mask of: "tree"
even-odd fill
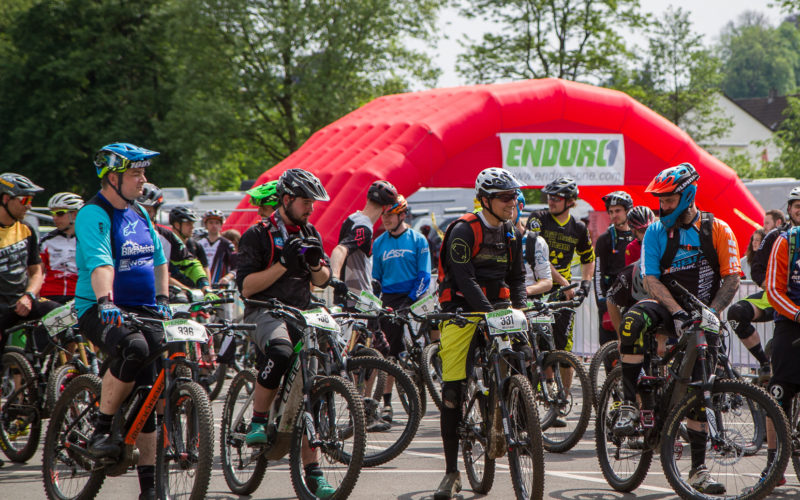
[[[622,90],[682,128],[699,143],[720,136],[726,132],[731,125],[731,120],[723,115],[717,103],[716,97],[722,77],[720,73],[720,62],[703,44],[702,36],[693,31],[688,12],[670,7],[651,29],[646,52],[639,57],[641,64],[632,70],[619,72],[608,82],[609,86]]]
[[[461,13],[469,18],[479,18],[492,21],[498,29],[484,35],[479,41],[468,38],[462,44],[467,50],[457,58],[457,71],[469,81],[477,83],[535,78],[554,77],[572,80],[586,80],[608,77],[630,54],[621,34],[646,25],[646,17],[639,13],[639,0],[602,1],[598,0],[468,0]]]
[[[730,22],[722,31],[719,49],[723,64],[724,79],[722,83],[723,91],[732,98],[763,97],[773,92],[780,96],[794,92],[800,74],[795,75],[795,70],[800,68],[800,60],[797,50],[800,45],[800,35],[793,25],[786,23],[778,29],[773,28],[762,15],[746,11],[739,18],[737,23]]]
[[[774,135],[777,146],[781,149],[781,153],[775,164],[771,165],[774,176],[787,176],[796,178],[800,177],[800,98],[792,97],[787,98],[788,106],[784,111],[785,119]]]

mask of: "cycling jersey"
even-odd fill
[[[648,226],[643,242],[641,262],[644,276],[652,276],[661,280],[674,279],[705,304],[710,304],[719,287],[719,279],[735,274],[740,274],[741,270],[737,240],[729,226],[722,220],[714,218],[712,228],[712,239],[720,268],[718,277],[702,251],[699,232],[700,228],[700,213],[688,228],[680,224],[671,230],[679,230],[679,247],[669,267],[662,272],[661,267],[661,259],[667,246],[668,232],[659,220]]]
[[[790,267],[789,244],[789,237],[800,229],[794,229],[789,232],[782,232],[772,247],[768,264],[766,283],[766,292],[770,303],[776,312],[775,321],[795,321],[800,313],[800,260],[793,261]]]
[[[113,300],[117,305],[133,307],[148,306],[155,307],[155,279],[154,268],[167,262],[163,252],[161,242],[144,210],[134,210],[130,205],[121,210],[112,207],[112,219],[100,203],[111,207],[110,203],[99,193],[79,211],[75,222],[77,241],[76,259],[78,270],[75,306],[80,317],[97,302],[91,283],[92,272],[99,266],[114,266]]]
[[[204,252],[209,262],[209,278],[212,283],[217,283],[226,275],[235,269],[235,250],[233,244],[226,238],[220,236],[212,243],[207,235],[197,239],[197,242]]]
[[[355,212],[348,217],[341,226],[338,245],[344,246],[347,250],[347,255],[341,271],[340,279],[345,282],[350,289],[356,291],[372,291],[371,281],[372,273],[372,222],[367,216],[360,212]]]
[[[632,231],[619,231],[613,225],[597,239],[595,247],[595,256],[596,256],[594,277],[596,301],[599,307],[603,310],[607,291],[618,274],[625,265],[625,253],[628,245],[634,239]]]
[[[36,234],[29,225],[20,220],[8,227],[0,227],[0,305],[13,305],[22,297],[28,284],[28,267],[41,263],[38,240]]]
[[[238,288],[241,292],[245,278],[250,274],[263,271],[278,262],[284,245],[284,237],[278,222],[279,212],[274,212],[270,217],[262,220],[249,228],[243,235],[239,245],[238,266],[236,282]],[[311,300],[310,284],[311,280],[311,272],[306,268],[295,270],[288,270],[269,287],[254,294],[250,298],[256,300],[267,300],[271,298],[276,298],[288,305],[300,308],[306,308]],[[302,226],[284,225],[289,237],[313,237],[322,241],[321,236],[311,223]],[[328,257],[324,256],[325,265],[328,265]]]
[[[557,221],[547,209],[542,209],[531,212],[528,222],[532,219],[538,219],[541,227],[541,234],[550,249],[549,259],[559,273],[569,281],[572,277],[570,264],[575,253],[579,256],[581,264],[588,264],[594,261],[595,255],[586,225],[570,215],[567,221],[563,224]]]
[[[609,288],[606,295],[609,302],[613,303],[623,312],[634,305],[638,301],[648,298],[648,293],[644,290],[641,275],[637,279],[636,275],[640,273],[640,267],[637,261],[623,268],[617,275],[614,281]]]
[[[375,240],[373,247],[374,258],[372,272],[372,277],[380,282],[384,294],[405,294],[413,301],[425,293],[430,286],[431,272],[428,241],[421,234],[409,228],[397,236],[385,232]]]
[[[189,238],[184,241],[185,245],[190,254],[200,262],[203,268],[207,268],[209,263],[207,256],[202,246],[199,245],[197,241],[191,238]]]
[[[45,275],[40,295],[45,297],[58,296],[74,296],[78,275],[76,260],[76,240],[75,235],[69,235],[57,229],[42,237],[40,252]]]
[[[640,259],[641,253],[642,244],[640,240],[634,238],[627,246],[625,250],[625,265],[627,266]]]
[[[545,240],[537,234],[527,230],[523,233],[522,240],[523,259],[525,263],[526,277],[525,286],[527,287],[536,284],[539,280],[546,279],[552,279],[550,263],[548,259],[549,253],[549,249]]]
[[[168,257],[170,277],[174,278],[185,286],[192,288],[202,288],[208,286],[209,282],[202,264],[196,257],[194,257],[186,246],[174,232],[165,226],[156,225],[155,229],[158,234],[164,250],[164,254]]]

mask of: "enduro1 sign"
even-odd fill
[[[509,170],[522,185],[544,185],[562,176],[573,177],[579,185],[624,185],[625,161],[624,139],[622,134],[552,133],[500,133],[502,152],[502,167]]]

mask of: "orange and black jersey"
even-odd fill
[[[10,305],[15,303],[25,292],[28,282],[27,270],[29,266],[40,264],[41,260],[37,235],[28,224],[18,221],[8,227],[0,227],[0,305]]]
[[[574,254],[577,253],[582,264],[589,264],[595,260],[594,249],[586,225],[570,215],[569,219],[563,224],[559,223],[550,213],[548,209],[532,211],[527,223],[532,219],[538,219],[541,227],[541,235],[547,243],[550,251],[549,259],[559,273],[567,280],[571,280],[571,264]]]

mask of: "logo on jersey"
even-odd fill
[[[140,256],[154,253],[154,245],[141,245],[134,241],[126,240],[123,244],[121,248],[121,256],[126,257],[136,257]]]
[[[282,248],[284,245],[284,239],[281,237],[275,237],[274,240],[274,246]]]
[[[135,220],[130,222],[123,228],[123,236],[128,236],[135,233],[136,229],[137,226],[139,221]]]
[[[467,263],[470,259],[471,251],[470,246],[463,239],[459,238],[455,238],[450,246],[450,257],[453,262],[461,264]]]
[[[395,258],[401,258],[407,254],[413,253],[413,250],[409,249],[391,249],[393,250],[384,251],[383,256],[384,261]]]

